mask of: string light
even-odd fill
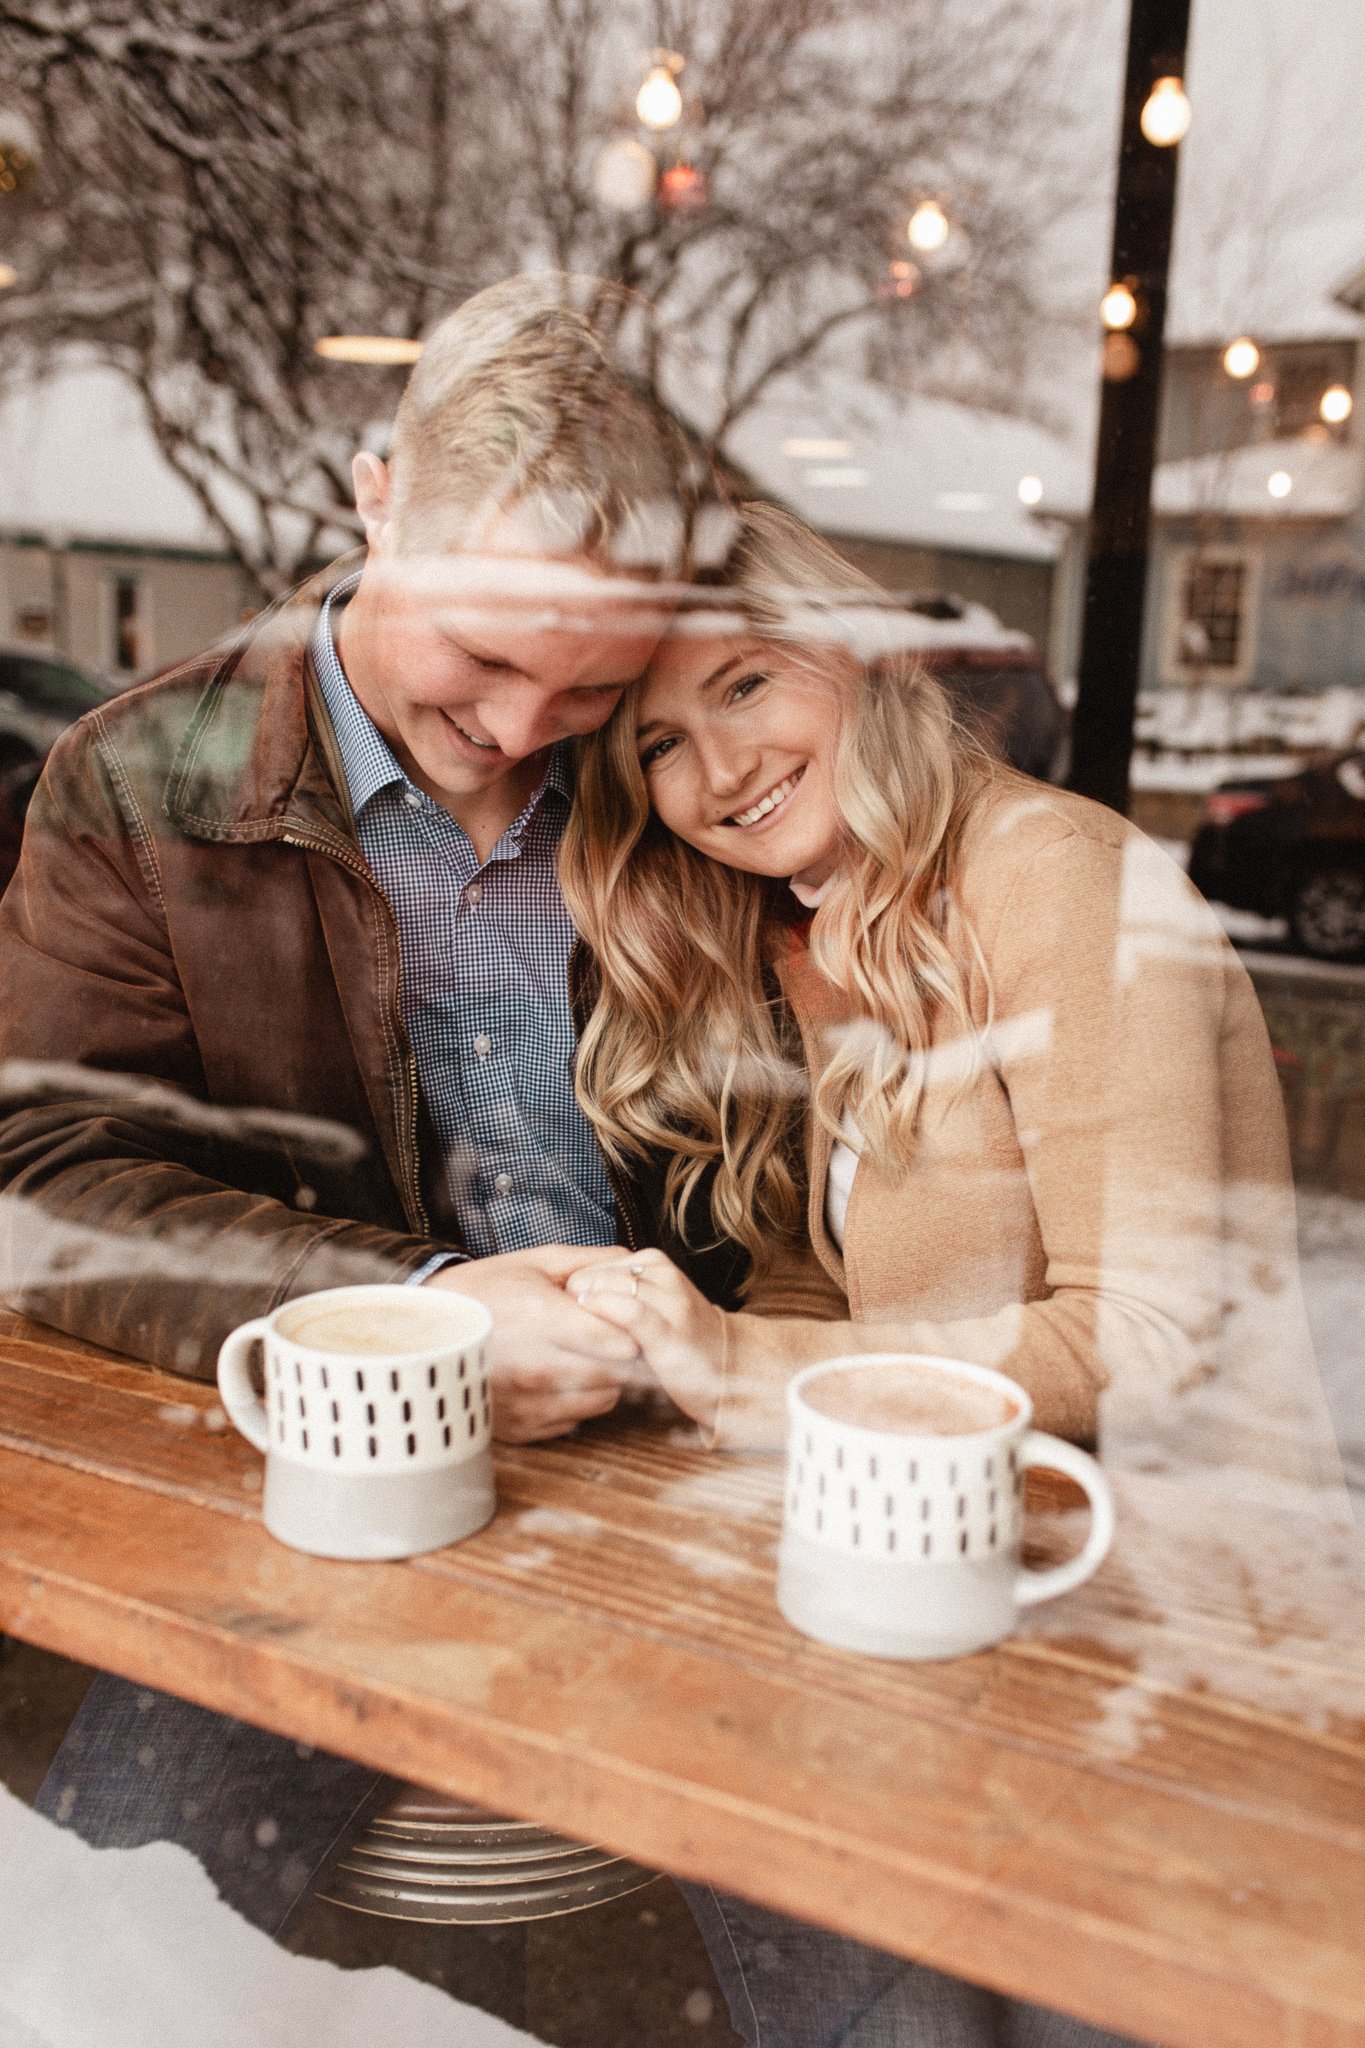
[[[678,124],[683,114],[683,101],[676,77],[684,67],[684,59],[673,52],[655,51],[653,63],[638,92],[635,103],[636,114],[643,125],[655,132],[662,132]]]
[[[1110,286],[1102,298],[1100,308],[1102,322],[1110,332],[1124,331],[1132,326],[1137,316],[1138,303],[1132,288],[1125,282],[1119,282]]]
[[[918,204],[911,215],[908,223],[907,234],[910,245],[923,254],[934,254],[945,246],[951,231],[949,220],[941,205],[935,199],[926,199]]]
[[[1319,413],[1322,420],[1330,425],[1341,425],[1349,418],[1353,410],[1353,398],[1351,393],[1344,385],[1335,384],[1324,391],[1319,403]]]
[[[1260,351],[1253,341],[1244,336],[1236,339],[1225,349],[1222,359],[1223,368],[1228,375],[1237,380],[1243,380],[1254,374],[1260,365],[1261,359]]]
[[[1017,493],[1020,503],[1032,508],[1040,503],[1044,494],[1044,487],[1041,479],[1035,475],[1024,475],[1018,482]]]
[[[14,267],[6,263],[0,263],[0,290],[9,288],[18,283],[18,272]]]
[[[1140,124],[1143,135],[1156,147],[1171,147],[1183,140],[1191,125],[1192,109],[1181,78],[1166,75],[1156,81],[1140,115]]]
[[[1293,487],[1293,479],[1287,471],[1277,470],[1271,474],[1267,480],[1267,490],[1272,497],[1278,500],[1286,498],[1291,492]]]
[[[635,139],[622,137],[609,142],[598,156],[593,172],[593,189],[598,200],[613,211],[631,212],[647,204],[654,195],[658,173],[656,161],[651,151]]]
[[[415,362],[422,352],[422,343],[416,340],[390,336],[360,335],[335,335],[321,338],[314,343],[314,353],[325,360],[356,364],[405,365]]]

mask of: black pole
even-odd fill
[[[1133,328],[1106,343],[1076,705],[1073,717],[1069,787],[1121,811],[1127,811],[1141,640],[1178,150],[1152,145],[1142,134],[1139,117],[1157,77],[1184,75],[1190,0],[1132,0],[1113,232],[1111,280],[1128,282],[1139,304]]]

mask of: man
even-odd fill
[[[353,465],[366,552],[331,566],[238,639],[128,693],[74,728],[55,749],[30,814],[21,866],[0,908],[0,1145],[5,1299],[59,1329],[206,1379],[227,1331],[297,1293],[376,1280],[459,1287],[491,1308],[495,1428],[506,1439],[549,1436],[612,1407],[638,1358],[634,1340],[573,1302],[561,1284],[589,1246],[659,1242],[648,1186],[612,1183],[573,1093],[572,934],[554,866],[570,795],[567,740],[604,722],[667,624],[667,586],[688,573],[713,505],[685,439],[621,367],[565,280],[515,280],[479,295],[435,329],[401,401],[388,465],[365,453]],[[226,1897],[274,1932],[368,1809],[393,1793],[374,1773],[105,1676],[89,1693],[39,1804],[99,1844],[171,1838],[196,1849]],[[704,1259],[687,1261],[718,1298],[733,1298],[733,1277]]]

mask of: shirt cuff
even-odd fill
[[[407,1275],[402,1284],[410,1286],[422,1284],[434,1274],[448,1265],[468,1262],[465,1255],[450,1251],[441,1251],[433,1255]]]

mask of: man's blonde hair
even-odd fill
[[[630,573],[683,577],[709,555],[723,555],[728,538],[718,482],[685,431],[628,364],[627,351],[648,348],[649,309],[633,295],[603,281],[556,273],[514,277],[479,292],[430,332],[397,412],[391,449],[392,515],[404,550],[445,549],[486,518],[515,504],[532,510],[556,554],[582,554]]]

